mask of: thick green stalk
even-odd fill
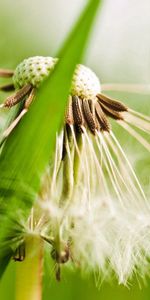
[[[42,278],[43,256],[43,242],[41,238],[35,236],[33,237],[27,238],[26,242],[25,243],[26,247],[25,250],[26,254],[25,258],[23,262],[16,262],[16,300],[41,300],[42,298]]]

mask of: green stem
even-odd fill
[[[16,262],[16,300],[41,300],[42,298],[42,272],[43,260],[42,256],[43,252],[43,242],[41,238],[37,237],[31,237],[26,240],[25,244],[26,246],[25,250],[26,254],[25,259],[23,262]]]
[[[80,133],[76,135],[76,141],[78,148],[78,152],[76,148],[75,150],[74,148],[74,154],[73,156],[72,154],[73,146],[73,140],[71,139],[69,140],[68,138],[68,143],[72,157],[73,168],[71,165],[68,155],[65,156],[63,163],[63,187],[61,201],[60,200],[61,205],[72,197],[73,192],[75,192],[75,191],[80,179],[80,168],[81,164],[80,159],[79,152],[81,155],[82,149],[82,137]]]

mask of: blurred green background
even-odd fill
[[[150,79],[150,20],[149,16],[150,6],[150,0],[105,0],[100,14],[98,13],[93,33],[84,59],[84,63],[95,71],[103,83],[111,82],[130,83],[149,83]],[[79,15],[80,11],[87,1],[85,0],[47,0],[0,0],[0,68],[14,68],[22,60],[27,57],[36,55],[55,56],[65,37],[70,30],[71,26]],[[146,280],[146,285],[136,279],[132,283],[128,288],[118,286],[116,282],[110,283],[102,283],[101,288],[96,288],[93,276],[84,279],[81,274],[65,270],[61,283],[56,283],[54,276],[54,271],[50,270],[49,275],[44,285],[43,299],[63,299],[67,300],[72,299],[85,299],[89,300],[106,299],[122,300],[127,299],[141,299],[145,300],[150,298],[150,281]],[[137,172],[145,188],[148,193],[150,180],[149,176],[150,162],[149,153],[131,137],[125,132],[113,124],[115,131]],[[109,93],[135,109],[146,113],[150,113],[150,96],[125,93]],[[11,263],[0,285],[0,299],[14,299],[15,273],[15,264]],[[5,97],[4,93],[0,93],[0,102]],[[128,145],[126,142],[128,138]]]

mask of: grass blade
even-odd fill
[[[64,110],[73,72],[76,64],[81,60],[85,47],[91,26],[93,22],[96,11],[100,2],[99,0],[91,1],[85,9],[62,49],[59,54],[62,58],[56,67],[53,73],[38,91],[36,100],[28,113],[12,133],[6,142],[0,158],[0,197],[3,198],[6,204],[6,198],[14,202],[17,198],[17,201],[31,205],[36,193],[38,192],[40,181],[40,177],[49,161],[50,155],[52,152],[55,140],[55,135],[62,120]]]
[[[86,45],[93,20],[98,7],[101,1],[99,0],[95,0],[89,2],[58,55],[61,58],[53,73],[44,83],[37,93],[36,100],[31,107],[28,113],[10,135],[6,141],[0,157],[0,202],[1,206],[8,210],[8,217],[10,212],[15,218],[16,210],[23,211],[27,216],[40,187],[40,179],[49,161],[54,148],[55,138],[56,133],[61,125],[64,111],[69,92],[70,85],[75,66],[81,61]],[[0,258],[0,262],[2,273],[5,269],[10,257],[4,254]],[[7,222],[3,222],[1,217],[1,231],[3,232],[2,237],[5,238],[5,230],[7,234]],[[0,237],[0,249],[4,248],[3,247],[2,239]],[[7,218],[9,223],[9,217]]]

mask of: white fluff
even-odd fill
[[[62,136],[57,138],[56,155],[57,162],[55,166],[55,172],[53,173],[52,188],[44,183],[43,188],[45,201],[40,204],[44,213],[49,221],[42,229],[43,234],[49,234],[55,238],[59,234],[60,240],[60,244],[71,240],[70,249],[73,259],[74,265],[80,267],[84,272],[91,271],[100,274],[98,281],[98,285],[102,279],[108,279],[113,278],[113,272],[117,278],[119,283],[127,285],[129,280],[135,275],[144,278],[147,274],[149,269],[150,247],[150,205],[134,172],[131,165],[113,133],[98,134],[97,138],[93,137],[84,129],[83,140],[83,148],[80,154],[81,161],[79,174],[80,180],[70,199],[60,207],[58,199],[61,197],[61,188],[63,184],[62,164],[60,160],[62,147]],[[58,177],[56,175],[56,169],[60,169]]]

